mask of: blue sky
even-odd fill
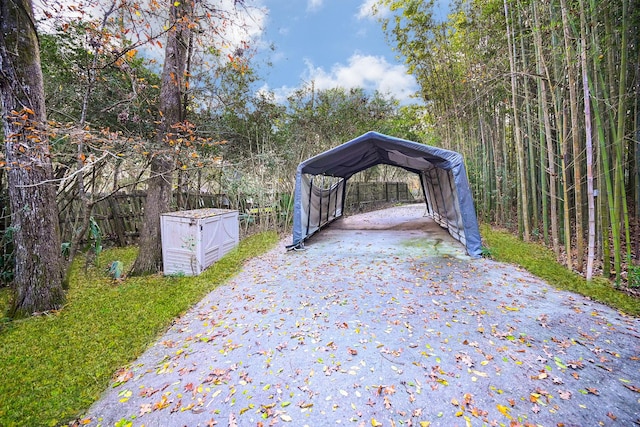
[[[317,90],[339,86],[347,88],[359,87],[391,94],[405,104],[410,102],[410,97],[418,88],[414,78],[406,73],[406,68],[386,41],[380,24],[371,13],[372,0],[261,0],[267,15],[261,26],[260,43],[262,47],[260,57],[268,51],[264,49],[272,43],[276,50],[268,55],[274,66],[260,70],[265,80],[261,89],[273,91],[279,100],[295,89],[312,82]]]
[[[231,53],[244,40],[251,39],[257,51],[256,64],[269,60],[273,67],[259,67],[259,74],[264,80],[257,90],[266,90],[274,93],[277,101],[283,101],[294,90],[313,83],[317,91],[335,87],[351,88],[358,87],[371,91],[376,90],[394,97],[404,104],[412,103],[411,97],[418,89],[415,79],[407,74],[405,66],[386,41],[377,17],[388,15],[388,10],[382,10],[374,17],[372,8],[377,0],[245,0],[249,13],[239,19],[247,24],[242,28],[227,28],[227,47]],[[101,19],[114,0],[34,0],[39,10],[49,10],[52,2],[59,6],[61,13],[71,19],[79,13],[68,11],[65,5],[72,4],[77,6],[75,10],[82,10],[95,19]],[[152,44],[139,48],[144,55],[154,59],[160,64],[163,58],[163,50]],[[211,0],[221,9],[232,10],[236,0]],[[152,29],[157,29],[161,25],[156,16],[144,16],[149,20]],[[436,0],[437,4],[448,4],[450,0]],[[270,45],[275,45],[275,52],[269,49]],[[145,36],[146,27],[140,33]]]

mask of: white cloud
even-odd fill
[[[381,18],[388,17],[391,13],[390,9],[386,6],[378,4],[380,0],[364,0],[360,6],[356,15],[357,19],[361,20],[368,19],[374,20]]]
[[[350,57],[347,64],[335,64],[329,72],[320,67],[315,67],[311,62],[307,61],[307,70],[303,79],[309,81],[314,81],[315,87],[320,90],[338,87],[348,88],[363,88],[367,90],[377,90],[383,94],[391,95],[402,103],[410,103],[412,95],[417,91],[418,87],[414,78],[406,73],[406,68],[402,65],[389,64],[384,57],[373,56],[356,53]]]
[[[307,10],[310,11],[316,11],[320,9],[323,5],[323,1],[325,0],[308,0],[307,3]]]
[[[283,86],[275,89],[270,89],[269,84],[265,84],[256,91],[257,95],[261,95],[273,100],[275,103],[282,104],[286,104],[287,98],[300,88],[287,86]]]

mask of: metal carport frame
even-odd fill
[[[368,132],[352,140],[315,156],[300,163],[297,168],[294,199],[293,240],[291,247],[301,247],[307,238],[343,214],[346,186],[348,179],[355,174],[378,164],[385,164],[399,167],[419,175],[421,182],[428,214],[440,225],[465,246],[469,255],[473,257],[480,257],[482,250],[481,237],[479,231],[473,199],[469,185],[462,155],[456,152],[426,145],[374,132]],[[316,176],[332,177],[330,184],[314,184]]]

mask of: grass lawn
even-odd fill
[[[77,260],[72,267],[66,305],[61,312],[10,322],[3,318],[0,327],[0,365],[3,377],[0,381],[0,426],[57,426],[81,415],[101,394],[117,369],[134,360],[179,316],[210,291],[238,272],[245,260],[265,252],[274,246],[278,239],[277,233],[267,232],[244,239],[238,247],[197,277],[166,277],[159,275],[129,278],[118,284],[112,283],[105,270],[111,261],[121,260],[127,269],[136,257],[136,248],[110,249],[100,255],[97,266],[83,270],[84,261]],[[7,290],[0,293],[0,311],[7,305]]]
[[[519,265],[538,277],[542,278],[555,287],[584,295],[594,300],[599,301],[631,316],[640,316],[640,301],[634,297],[614,288],[610,282],[603,278],[596,278],[588,283],[582,276],[570,271],[565,267],[557,262],[552,251],[542,245],[534,243],[525,243],[510,233],[493,229],[487,225],[481,225],[481,232],[484,242],[490,253],[491,258],[497,261],[506,262]]]

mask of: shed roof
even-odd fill
[[[356,138],[308,159],[300,164],[298,168],[300,172],[312,175],[327,175],[348,178],[355,174],[378,164],[384,164],[401,167],[412,172],[417,173],[436,167],[449,170],[463,162],[462,156],[456,152],[426,145],[370,131]]]

